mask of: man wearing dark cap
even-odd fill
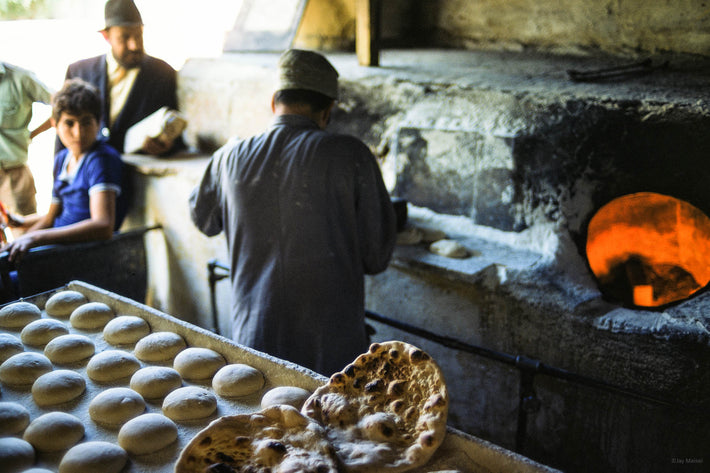
[[[117,150],[123,152],[126,131],[133,125],[164,106],[177,111],[177,86],[176,71],[164,61],[146,54],[143,47],[143,25],[142,18],[133,0],[109,0],[105,5],[105,26],[101,33],[112,49],[109,53],[77,62],[70,65],[66,73],[66,79],[77,77],[84,79],[98,88],[104,100],[100,131]],[[184,146],[180,138],[173,141],[165,141],[149,138],[143,144],[142,152],[153,155],[161,155]]]
[[[240,343],[301,365],[325,375],[341,370],[368,347],[364,318],[364,274],[380,273],[387,267],[396,239],[394,210],[375,158],[364,143],[355,137],[325,132],[338,92],[338,73],[323,55],[308,51],[288,50],[279,61],[277,85],[271,104],[275,118],[269,129],[262,134],[243,140],[233,139],[214,154],[206,169],[201,182],[190,197],[191,215],[194,223],[205,235],[212,236],[224,231],[231,260],[233,338]]]

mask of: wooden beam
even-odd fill
[[[359,64],[365,66],[379,66],[380,16],[381,4],[381,0],[356,0],[356,52]]]

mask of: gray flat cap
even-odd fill
[[[324,56],[316,52],[296,49],[289,49],[283,53],[278,63],[278,73],[276,90],[301,89],[315,91],[335,100],[338,96],[338,72]]]

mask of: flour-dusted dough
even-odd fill
[[[64,412],[56,411],[43,414],[32,421],[23,434],[23,439],[30,443],[38,451],[49,452],[65,450],[73,446],[81,440],[85,432],[84,426],[80,419],[70,414]]]
[[[141,317],[129,315],[120,315],[109,321],[103,328],[103,338],[109,343],[113,345],[128,345],[133,344],[150,333],[150,327],[146,321]]]
[[[135,356],[142,361],[151,362],[162,362],[172,360],[181,351],[187,347],[186,343],[183,337],[178,334],[171,332],[154,332],[139,340],[136,344],[134,351]]]
[[[24,351],[24,346],[20,340],[16,337],[10,334],[4,333],[0,333],[0,364],[12,356],[16,354],[20,353]]]
[[[196,386],[185,386],[177,389],[168,394],[163,401],[162,410],[164,415],[175,421],[185,421],[205,418],[213,414],[217,408],[217,400],[214,394],[203,388]]]
[[[30,385],[43,374],[50,372],[53,368],[51,361],[45,356],[41,354],[33,352],[23,352],[12,356],[0,365],[0,381],[7,384],[14,385]]]
[[[146,399],[155,399],[162,398],[172,391],[182,386],[182,378],[178,372],[172,368],[160,366],[151,366],[142,368],[134,373],[130,380],[130,387],[141,395]]]
[[[312,392],[302,388],[293,386],[279,386],[267,391],[262,398],[261,403],[261,409],[276,405],[289,405],[300,410],[304,403],[312,393]]]
[[[264,375],[257,369],[245,364],[240,364],[236,363],[227,365],[218,370],[215,374],[212,380],[212,387],[217,394],[223,397],[240,397],[249,395],[261,390],[265,383]]]
[[[433,253],[444,257],[461,259],[469,257],[471,254],[467,248],[455,240],[444,239],[433,242],[429,247],[429,251]]]
[[[81,305],[88,302],[88,299],[80,292],[72,290],[64,290],[53,294],[47,301],[45,305],[45,312],[50,316],[60,318],[68,318],[75,309]]]
[[[41,318],[41,311],[37,306],[31,303],[23,301],[6,304],[0,311],[0,328],[15,329],[20,329],[32,321],[37,320]]]
[[[118,426],[139,415],[145,411],[146,405],[144,400],[141,395],[129,388],[118,387],[105,390],[92,399],[89,405],[88,410],[90,417],[98,424],[110,426]]]
[[[223,356],[215,351],[208,348],[196,347],[190,347],[183,350],[176,355],[173,362],[173,367],[185,380],[201,380],[211,378],[215,372],[227,364]]]
[[[71,401],[80,396],[86,390],[86,381],[82,375],[72,370],[61,369],[48,372],[39,377],[33,384],[31,390],[34,401],[38,406],[46,406],[58,404]]]
[[[108,322],[113,319],[115,315],[113,310],[107,304],[99,302],[88,302],[76,308],[71,314],[69,319],[72,327],[85,330],[94,330],[103,329]]]
[[[119,473],[124,467],[128,461],[128,455],[126,451],[113,443],[102,441],[91,441],[81,443],[73,447],[65,454],[60,462],[58,470],[59,473]]]
[[[178,436],[178,430],[176,424],[168,418],[160,414],[152,413],[147,413],[134,418],[125,423],[118,432],[118,444],[129,453],[135,455],[142,455],[152,453],[166,447],[176,441]]]
[[[30,422],[30,413],[25,407],[18,403],[12,402],[0,402],[0,436],[7,436],[16,434],[24,430]]]
[[[56,319],[50,318],[44,318],[28,323],[22,330],[20,334],[21,341],[26,345],[38,347],[43,346],[53,339],[59,336],[68,334],[69,330],[64,323]]]
[[[35,462],[35,450],[29,442],[15,437],[0,438],[0,471],[10,473],[19,472],[31,467]]]
[[[132,376],[137,371],[141,368],[140,362],[133,354],[120,350],[107,350],[96,354],[91,358],[87,364],[86,371],[87,376],[94,381],[103,382],[109,382]]]
[[[86,359],[92,356],[95,352],[95,346],[92,340],[86,336],[79,334],[68,334],[59,336],[49,341],[44,349],[44,353],[53,363],[60,364],[68,364],[78,362]]]

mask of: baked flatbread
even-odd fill
[[[196,435],[182,451],[175,468],[175,473],[236,472],[265,473],[269,472],[292,473],[338,473],[337,460],[332,447],[326,439],[324,429],[316,423],[301,414],[293,407],[284,405],[271,407],[256,413],[222,417],[214,421]]]
[[[327,384],[317,389],[303,406],[302,413],[323,426],[347,472],[400,472],[425,464],[444,439],[449,402],[447,390],[441,370],[428,354],[412,345],[397,341],[372,344],[368,352],[361,355],[341,372],[333,375]]]

